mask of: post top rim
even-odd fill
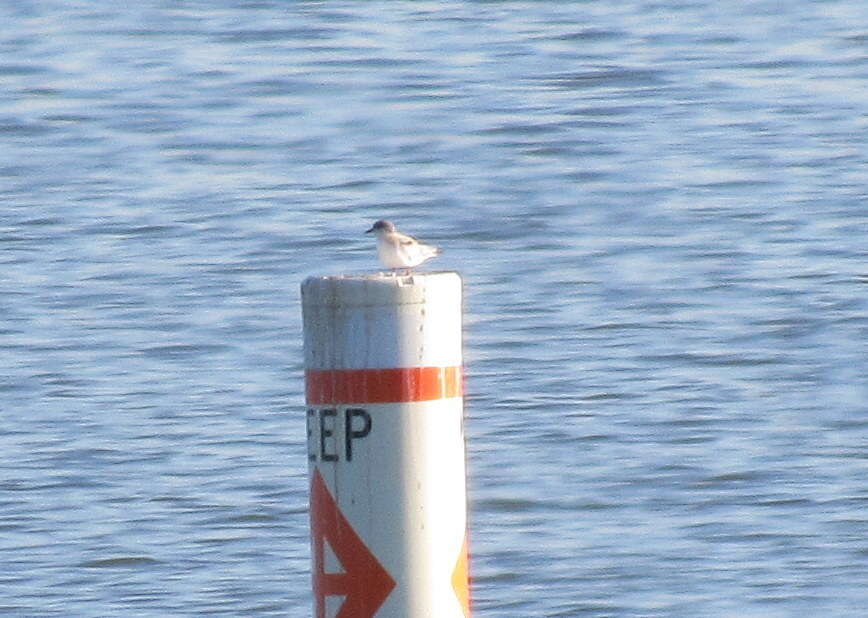
[[[410,304],[429,302],[438,297],[461,298],[462,279],[456,271],[436,271],[396,275],[389,273],[326,275],[307,277],[302,284],[302,300],[304,305],[377,305]]]
[[[390,272],[364,273],[351,273],[320,275],[312,275],[305,278],[304,283],[311,281],[342,281],[346,280],[361,281],[368,281],[397,284],[412,284],[414,279],[422,279],[434,277],[449,276],[457,276],[460,280],[461,276],[457,271],[447,270],[442,271],[435,271],[415,272],[405,275],[397,275]]]

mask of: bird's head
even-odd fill
[[[391,222],[387,220],[378,220],[365,233],[377,233],[375,234],[391,233],[396,231],[395,225]]]

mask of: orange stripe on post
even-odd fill
[[[426,401],[462,396],[462,369],[459,365],[448,367],[425,367],[376,369],[306,370],[306,399],[308,404],[387,403]]]

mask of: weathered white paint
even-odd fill
[[[461,331],[462,312],[461,279],[455,272],[440,272],[405,276],[377,275],[362,277],[310,277],[303,284],[302,291],[305,325],[305,365],[307,369],[338,369],[399,368],[425,366],[453,366],[462,364]]]

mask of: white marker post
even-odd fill
[[[316,618],[465,618],[470,616],[467,561],[465,453],[463,428],[462,325],[462,281],[456,272],[440,272],[401,276],[385,275],[310,277],[302,285],[304,332],[313,578]]]

